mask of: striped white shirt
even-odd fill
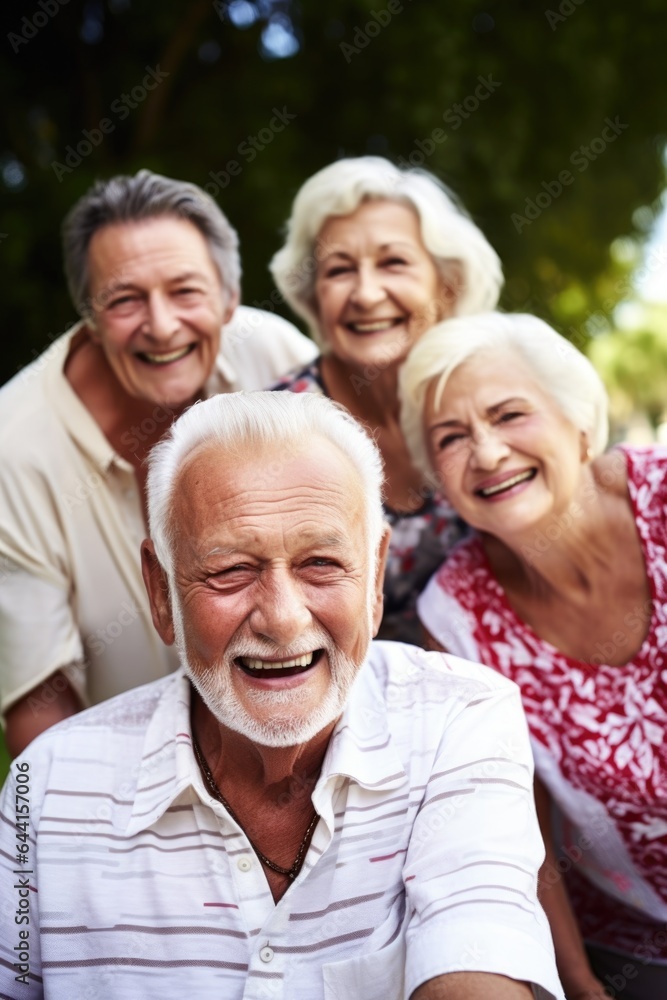
[[[14,764],[3,793],[0,829],[0,997],[58,1000],[180,1000],[184,997],[241,1000],[401,1000],[430,978],[453,971],[486,971],[533,983],[535,997],[562,999],[547,922],[536,898],[536,872],[544,856],[533,805],[531,755],[517,687],[484,667],[399,644],[375,643],[352,689],[348,705],[331,739],[312,799],[320,818],[300,875],[277,904],[243,830],[205,788],[191,748],[189,681],[180,672],[90,709],[43,733]],[[21,841],[15,806],[29,785],[29,838]]]

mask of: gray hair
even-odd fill
[[[105,181],[97,181],[77,202],[65,218],[62,229],[65,273],[72,302],[82,317],[90,319],[94,304],[91,300],[88,249],[94,233],[106,225],[136,222],[159,217],[173,217],[191,222],[203,235],[224,289],[231,294],[239,294],[241,271],[237,234],[215,201],[205,192],[194,184],[165,177],[144,169],[133,176],[117,176]]]
[[[307,180],[296,195],[287,227],[287,238],[284,246],[272,258],[270,269],[278,289],[294,311],[307,321],[314,339],[323,346],[315,306],[315,276],[318,260],[316,241],[323,224],[330,217],[350,214],[356,210],[362,201],[371,199],[396,201],[412,207],[418,215],[424,246],[433,258],[438,270],[446,277],[449,265],[454,261],[461,263],[463,274],[463,289],[457,298],[454,309],[458,316],[494,309],[503,284],[501,265],[496,253],[455,196],[433,174],[419,169],[401,169],[382,157],[365,156],[340,160],[324,168]]]
[[[375,565],[384,527],[384,515],[382,503],[383,469],[380,454],[374,442],[352,416],[339,405],[320,395],[262,391],[220,394],[195,404],[180,417],[150,454],[147,487],[149,531],[157,557],[169,577],[173,580],[173,552],[177,529],[170,516],[175,485],[184,461],[200,446],[209,442],[234,453],[240,462],[252,446],[271,445],[277,458],[264,469],[266,486],[270,484],[286,457],[303,451],[310,438],[318,436],[329,441],[350,460],[359,477],[366,507],[369,568]]]
[[[435,403],[438,407],[449,378],[464,362],[477,356],[504,351],[515,352],[526,362],[544,391],[551,396],[565,417],[579,430],[586,434],[592,458],[604,452],[608,438],[608,399],[604,385],[590,361],[575,347],[543,321],[531,315],[492,312],[471,317],[449,319],[435,325],[422,336],[410,353],[399,374],[399,393],[401,401],[401,427],[415,464],[425,472],[431,471],[423,424],[425,400],[429,387],[437,381]]]

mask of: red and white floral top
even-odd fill
[[[537,770],[562,813],[562,838],[565,851],[558,870],[567,873],[575,910],[586,939],[649,960],[667,960],[667,447],[638,448],[625,446],[616,453],[627,461],[629,490],[652,596],[648,604],[630,609],[606,642],[596,644],[588,663],[572,659],[538,637],[513,611],[490,568],[478,535],[461,543],[431,580],[418,601],[419,616],[430,633],[452,653],[487,664],[519,684],[532,738]],[[639,633],[647,636],[633,660],[620,668],[604,662],[618,647],[636,645]],[[618,551],[619,569],[622,573],[623,551]]]

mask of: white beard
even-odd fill
[[[349,693],[366,653],[370,640],[358,664],[337,648],[328,632],[315,624],[298,639],[298,647],[282,648],[259,638],[232,638],[223,656],[211,664],[203,664],[188,653],[181,606],[172,586],[171,592],[176,646],[186,673],[208,709],[223,726],[246,737],[254,743],[273,748],[282,748],[305,744],[341,716]],[[321,702],[304,717],[301,710],[311,697],[307,684],[275,691],[247,688],[246,699],[271,714],[269,719],[258,719],[242,704],[236,692],[231,672],[239,667],[233,662],[239,657],[262,659],[297,657],[317,649],[324,649],[331,674],[330,684]]]

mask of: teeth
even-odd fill
[[[289,660],[281,661],[266,661],[259,659],[255,659],[244,657],[240,657],[241,662],[246,668],[257,670],[275,670],[296,667],[304,667],[311,664],[313,657],[313,653],[311,652]]]
[[[350,325],[355,330],[361,332],[375,332],[388,329],[394,326],[397,320],[395,319],[363,323],[351,323]]]
[[[141,352],[143,357],[147,358],[151,363],[158,364],[166,364],[184,357],[191,349],[193,345],[188,345],[185,347],[169,353],[153,354],[146,352]]]
[[[490,496],[502,491],[507,490],[517,484],[533,477],[535,470],[528,470],[512,477],[494,486],[478,490],[482,496]]]

